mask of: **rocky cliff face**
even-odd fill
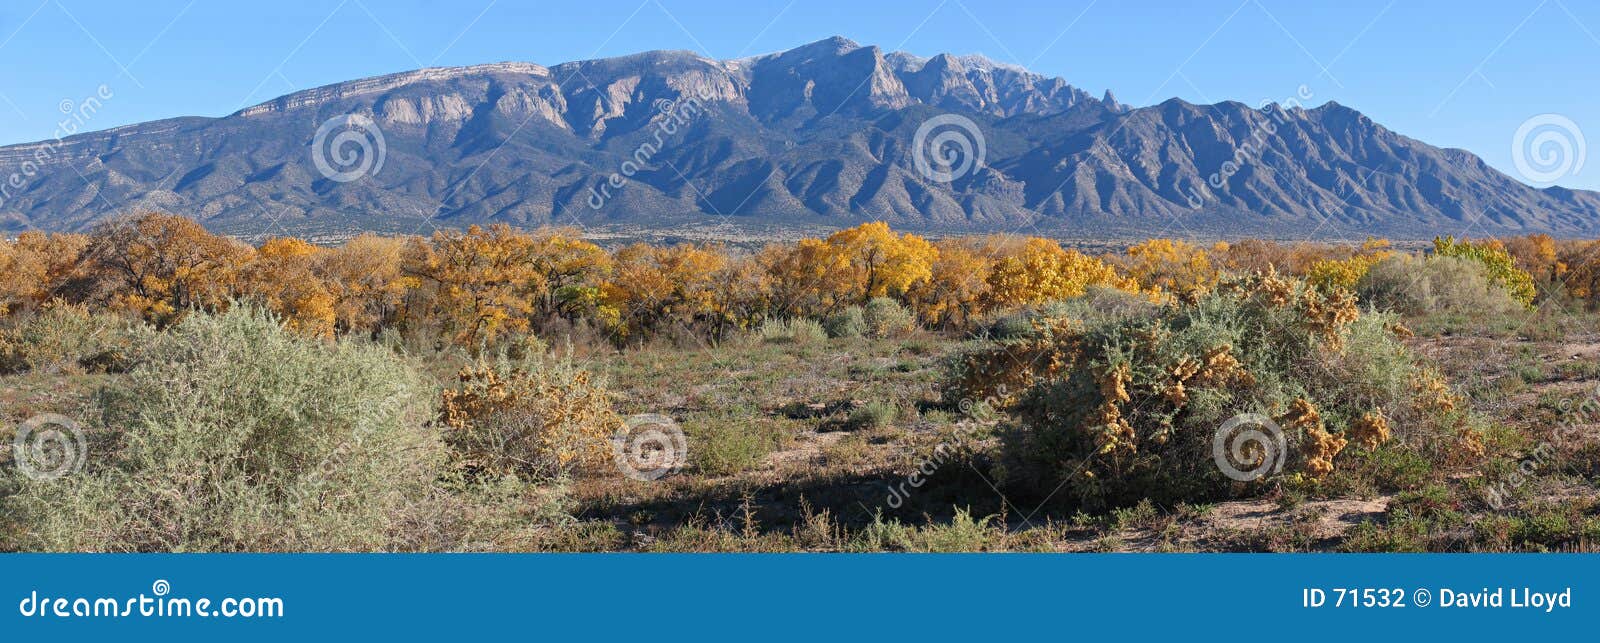
[[[1189,104],[1177,99],[1138,109],[1019,68],[972,56],[918,57],[831,38],[785,52],[722,62],[679,51],[546,66],[510,63],[405,72],[297,92],[221,118],[178,118],[41,143],[0,148],[0,165],[21,177],[0,195],[0,229],[82,229],[107,216],[151,207],[195,216],[214,228],[244,234],[372,229],[398,231],[492,220],[521,224],[615,222],[664,227],[718,216],[839,225],[880,218],[905,227],[987,230],[1041,229],[1085,236],[1155,232],[1300,236],[1478,234],[1535,231],[1590,235],[1600,230],[1600,200],[1594,193],[1523,186],[1464,151],[1438,149],[1390,131],[1351,109],[1331,103],[1313,109]]]

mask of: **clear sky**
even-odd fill
[[[91,130],[180,115],[218,116],[298,89],[407,69],[513,60],[548,64],[655,49],[688,49],[721,59],[781,50],[832,35],[922,55],[977,53],[1062,78],[1096,94],[1109,88],[1125,103],[1144,106],[1175,96],[1194,102],[1284,100],[1306,86],[1316,105],[1330,99],[1354,107],[1394,130],[1435,145],[1467,148],[1516,177],[1511,144],[1521,123],[1543,113],[1561,114],[1600,142],[1600,3],[1576,0],[1219,0],[1167,1],[1069,0],[1017,2],[998,0],[743,0],[735,2],[676,0],[360,0],[229,2],[218,0],[0,0],[0,145],[51,138],[64,101],[81,101],[105,85],[112,95],[90,125]],[[1600,189],[1599,158],[1555,181],[1563,186]]]

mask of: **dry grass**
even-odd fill
[[[1600,382],[1600,316],[1566,311],[1557,319],[1407,320],[1423,332],[1406,343],[1440,369],[1493,429],[1498,455],[1482,471],[1449,475],[1374,456],[1365,473],[1315,486],[1276,485],[1260,498],[1198,506],[1141,504],[1091,514],[1010,504],[993,486],[985,453],[994,440],[982,432],[962,432],[962,410],[944,405],[937,388],[943,362],[964,344],[958,339],[923,333],[900,339],[836,338],[802,342],[766,342],[751,338],[681,348],[662,344],[633,350],[579,349],[577,366],[589,369],[615,393],[618,414],[661,413],[676,419],[689,437],[689,465],[654,483],[629,480],[604,463],[577,471],[571,483],[575,521],[493,543],[505,550],[597,551],[1590,551],[1600,542],[1600,509],[1595,485],[1600,469],[1600,418],[1580,418],[1577,439],[1508,488],[1502,509],[1487,505],[1484,491],[1509,479],[1529,456]],[[8,427],[38,412],[81,413],[98,389],[124,375],[23,373],[0,377],[0,402]],[[420,363],[441,383],[463,363],[461,356]],[[9,429],[0,432],[0,443],[9,444]],[[10,455],[0,446],[0,467]]]

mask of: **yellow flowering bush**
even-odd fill
[[[1389,241],[1369,237],[1352,256],[1342,259],[1325,259],[1314,261],[1306,271],[1305,278],[1311,285],[1324,290],[1343,289],[1354,290],[1371,268],[1378,263],[1398,253],[1390,249]]]
[[[456,450],[462,464],[470,473],[540,478],[562,475],[576,465],[601,459],[608,453],[608,438],[623,424],[610,405],[610,393],[588,372],[568,365],[537,358],[515,363],[503,360],[466,367],[459,372],[457,385],[442,392],[440,418],[446,442]]]
[[[1105,318],[1072,314],[1070,307],[1037,316],[1024,336],[990,340],[956,357],[944,392],[948,399],[989,399],[1011,414],[996,456],[1000,478],[1021,497],[1057,498],[1091,508],[1149,499],[1159,502],[1201,501],[1261,490],[1277,473],[1316,483],[1337,471],[1352,442],[1367,452],[1388,446],[1398,436],[1409,449],[1449,432],[1458,418],[1429,413],[1449,390],[1416,389],[1416,382],[1428,381],[1416,358],[1399,342],[1392,314],[1362,314],[1348,290],[1321,291],[1296,278],[1270,274],[1226,281],[1193,302],[1173,301],[1142,314]],[[1249,483],[1230,478],[1214,462],[1214,440],[1225,424],[1244,413],[1273,420],[1287,449],[1269,474]],[[1390,419],[1408,422],[1409,435],[1394,436]]]
[[[1486,270],[1490,279],[1508,291],[1515,300],[1524,306],[1530,306],[1537,293],[1537,289],[1530,274],[1518,267],[1515,260],[1500,242],[1491,240],[1486,242],[1457,241],[1451,236],[1434,239],[1436,256],[1467,258],[1482,265]]]

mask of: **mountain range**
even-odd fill
[[[649,229],[744,224],[843,226],[876,219],[912,230],[1019,231],[1093,238],[1199,235],[1342,238],[1370,234],[1407,238],[1546,232],[1569,237],[1600,232],[1600,192],[1528,187],[1460,149],[1441,149],[1391,131],[1356,110],[1329,101],[1319,106],[1163,103],[1139,107],[981,56],[913,56],[834,37],[776,54],[717,61],[689,52],[663,51],[556,65],[505,63],[411,71],[300,91],[218,118],[175,118],[0,149],[0,175],[12,175],[0,203],[0,230],[83,230],[108,217],[147,209],[190,215],[213,229],[249,237],[283,233],[336,236],[361,230],[404,231],[477,223],[615,225]]]

